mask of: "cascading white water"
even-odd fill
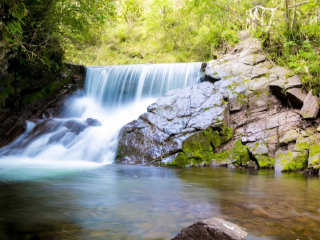
[[[64,110],[60,118],[36,120],[32,122],[27,122],[27,131],[13,142],[0,150],[0,162],[10,164],[14,163],[19,164],[27,162],[62,166],[60,162],[65,162],[78,164],[79,160],[85,162],[112,163],[115,157],[117,142],[117,134],[121,127],[146,111],[147,107],[159,97],[165,94],[168,90],[190,86],[198,83],[201,63],[181,63],[177,64],[157,64],[96,67],[87,67],[85,84],[84,97],[74,99],[71,105]]]

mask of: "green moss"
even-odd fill
[[[211,162],[216,164],[218,165],[222,165],[231,163],[228,157],[229,157],[230,153],[230,151],[226,151],[219,153],[215,153],[212,158]]]
[[[275,161],[274,159],[267,156],[259,155],[260,156],[256,156],[256,159],[258,163],[260,168],[267,168],[274,167]]]
[[[294,171],[304,169],[307,167],[308,163],[308,153],[306,152],[286,152],[288,153],[278,152],[276,156],[276,164],[280,166],[282,169],[282,171]]]
[[[291,130],[287,132],[286,132],[283,137],[280,138],[279,143],[282,144],[287,144],[287,143],[295,141],[299,136],[299,133],[295,130]]]
[[[308,164],[312,166],[316,164],[320,164],[320,145],[314,144],[315,145],[311,145],[309,151],[309,159]]]
[[[170,167],[174,167],[179,166],[175,160],[172,161],[166,164],[166,166]]]
[[[232,138],[233,134],[233,130],[223,125],[218,128],[213,129],[211,128],[195,133],[183,142],[182,147],[183,152],[179,153],[177,157],[175,158],[174,163],[169,164],[168,166],[186,166],[210,164],[215,155],[214,151],[219,145],[228,140]]]
[[[236,162],[237,164],[242,165],[246,164],[247,162],[251,160],[249,154],[248,148],[241,143],[241,139],[238,139],[234,144],[234,145],[230,153],[229,158],[232,162]]]
[[[301,152],[309,149],[309,138],[299,137],[296,142],[294,149],[294,151],[299,152]]]
[[[182,152],[180,152],[177,156],[172,162],[176,163],[172,166],[177,166],[182,167],[191,166],[192,164],[192,158],[191,158],[184,153]],[[169,165],[167,164],[167,166],[171,166]]]

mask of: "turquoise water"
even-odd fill
[[[319,178],[296,173],[286,174],[276,174],[270,170],[248,171],[244,169],[204,168],[173,169],[150,167],[107,165],[78,167],[72,170],[42,166],[25,168],[0,166],[0,239],[147,239],[170,239],[182,229],[199,220],[211,217],[220,217],[233,222],[247,229],[251,239],[319,239],[320,231],[320,203],[318,199],[320,195]]]

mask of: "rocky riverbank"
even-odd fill
[[[5,102],[9,99],[15,99],[15,105],[7,107],[0,111],[0,147],[8,144],[9,143],[25,131],[26,127],[26,120],[35,119],[49,119],[53,117],[58,116],[64,105],[68,103],[67,99],[74,94],[78,94],[77,90],[83,88],[85,73],[84,66],[77,65],[70,63],[65,63],[63,69],[54,77],[54,81],[48,85],[41,87],[35,91],[25,95],[23,94],[14,94],[18,90],[9,85],[12,90],[13,95],[7,95],[3,102]],[[6,73],[0,81],[6,81],[11,74]],[[52,88],[52,91],[46,92],[46,88]],[[2,92],[5,92],[5,88]]]
[[[277,171],[288,171],[308,169],[318,172],[320,155],[320,134],[317,130],[319,125],[318,114],[319,110],[317,97],[303,91],[301,79],[289,70],[275,65],[269,61],[261,48],[261,44],[257,39],[246,36],[232,51],[221,58],[208,63],[205,70],[204,82],[188,88],[169,91],[166,95],[148,107],[148,111],[135,120],[124,126],[119,136],[119,145],[116,159],[117,163],[172,166],[203,166],[207,165],[235,167],[240,166],[251,168],[273,168]]]

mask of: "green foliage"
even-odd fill
[[[242,29],[244,19],[240,15],[233,7],[237,1],[232,0],[230,1],[223,0],[215,1],[195,1],[185,0],[181,1],[173,0],[148,0],[146,1],[120,0],[115,4],[116,12],[116,16],[105,23],[104,27],[99,30],[102,41],[94,45],[88,43],[85,49],[78,50],[67,46],[67,58],[72,61],[79,63],[90,65],[127,64],[145,63],[176,62],[207,61],[229,49],[238,41],[237,32]]]
[[[284,1],[282,5],[269,0],[266,4],[270,7],[278,7],[276,18],[277,19],[270,29],[267,31],[263,31],[259,28],[254,32],[256,36],[260,38],[266,51],[274,62],[280,65],[288,67],[293,70],[295,74],[298,74],[304,83],[304,87],[308,90],[312,89],[315,94],[319,95],[320,91],[320,59],[319,55],[320,51],[319,45],[320,41],[320,26],[319,11],[320,3],[317,1],[306,2],[296,7],[292,7],[288,9],[289,15],[287,19],[284,16],[286,11]],[[289,3],[292,5],[301,3],[302,2]]]

